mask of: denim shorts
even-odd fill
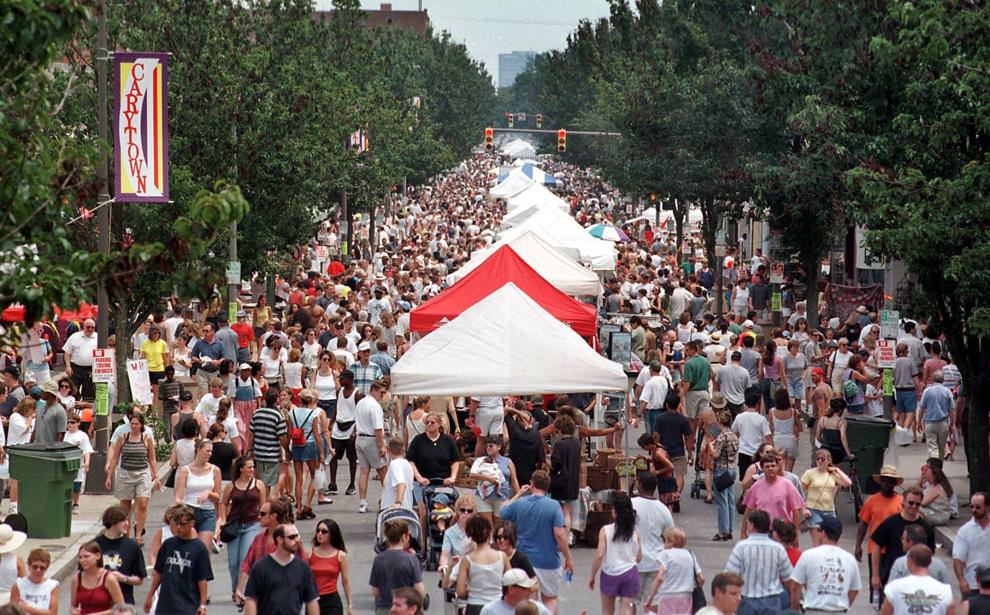
[[[817,529],[825,518],[836,518],[836,513],[833,511],[827,511],[809,508],[808,510],[811,514],[809,521],[809,526]]]
[[[217,518],[215,509],[205,509],[197,507],[191,507],[194,513],[195,523],[195,528],[197,532],[215,532]]]
[[[908,414],[916,412],[918,401],[918,396],[915,390],[897,390],[895,393],[895,404],[896,412],[902,414]]]
[[[292,445],[291,450],[291,457],[292,461],[317,461],[319,457],[315,441],[309,441],[306,445],[300,446]]]

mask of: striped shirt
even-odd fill
[[[725,571],[737,573],[744,578],[743,597],[760,598],[780,595],[784,589],[781,579],[789,579],[793,571],[785,547],[765,534],[753,533],[750,537],[735,544],[725,567]]]
[[[256,409],[252,417],[249,428],[253,435],[253,452],[256,461],[275,463],[280,461],[281,444],[279,439],[287,435],[287,425],[285,419],[279,411],[268,407]]]

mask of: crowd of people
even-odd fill
[[[854,554],[837,545],[843,531],[835,498],[852,484],[847,417],[883,415],[878,313],[863,305],[843,319],[807,314],[800,287],[785,279],[779,326],[770,325],[770,262],[758,251],[748,263],[732,249],[723,270],[714,272],[691,236],[685,252],[650,223],[627,227],[634,241],[616,244],[616,271],[607,275],[599,313],[630,333],[634,384],[616,422],[596,422],[594,393],[528,397],[406,397],[390,393],[390,370],[416,340],[409,321],[412,309],[444,291],[448,275],[495,239],[505,207],[484,197],[499,160],[482,154],[426,186],[387,199],[382,227],[355,226],[349,261],[320,259],[322,245],[333,255],[344,241],[334,220],[321,224],[312,242],[295,253],[299,269],[277,283],[272,305],[264,292],[247,297],[229,314],[218,294],[195,302],[172,297],[130,339],[135,357],[146,360],[155,403],[131,406],[109,440],[105,485],[121,503],[103,512],[104,533],[78,551],[79,571],[72,579],[72,612],[101,614],[135,602],[134,588],[151,576],[145,612],[205,613],[213,574],[209,554],[226,551],[233,600],[248,613],[353,613],[355,601],[345,538],[332,512],[353,501],[358,513],[379,513],[377,552],[368,582],[376,613],[417,613],[427,606],[424,571],[436,567],[445,600],[471,614],[554,613],[574,574],[588,572],[587,585],[601,596],[600,611],[755,615],[793,609],[844,613],[863,589],[884,613],[916,615],[921,587],[926,614],[955,613],[954,581],[972,614],[990,613],[990,536],[985,493],[970,496],[971,518],[956,537],[951,573],[933,557],[933,527],[959,515],[958,497],[942,469],[959,439],[963,394],[960,376],[932,326],[903,320],[894,369],[895,422],[930,451],[919,484],[902,489],[897,468],[885,467],[872,477],[882,489],[866,501],[860,513]],[[95,321],[33,324],[3,356],[0,408],[8,444],[65,441],[81,447],[84,457],[74,491],[82,491],[91,451]],[[641,429],[638,471],[628,490],[606,496],[613,519],[598,530],[591,571],[576,571],[571,551],[586,485],[582,460],[590,437],[618,443],[621,431]],[[0,525],[0,592],[29,613],[57,613],[57,590],[44,576],[51,556],[34,550],[24,563],[4,550],[5,526]],[[578,222],[619,222],[619,194],[593,173],[546,159],[544,169],[558,176]],[[712,505],[713,541],[733,541],[723,571],[707,582],[678,519],[682,493],[690,487]],[[175,499],[162,520],[148,519],[149,499],[160,489]],[[725,311],[715,311],[715,276],[723,277]],[[868,588],[864,588],[859,566],[864,541],[868,546]],[[159,440],[171,443],[171,455],[159,473]],[[295,520],[317,520],[313,536],[304,538]],[[793,471],[802,454],[813,463],[799,476]],[[16,512],[18,485],[10,481],[10,512]],[[371,498],[371,480],[381,482],[380,500]],[[811,548],[799,548],[805,530]],[[24,534],[10,529],[12,545]]]

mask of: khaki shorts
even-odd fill
[[[498,516],[500,510],[507,501],[502,499],[488,498],[490,499],[478,499],[477,501],[476,512],[483,513],[492,513],[496,516]]]
[[[384,466],[384,459],[381,457],[376,438],[367,436],[357,435],[356,442],[357,461],[359,467],[365,467],[373,469],[377,469]]]
[[[127,500],[132,501],[137,498],[149,498],[151,494],[152,484],[150,468],[146,468],[142,470],[128,470],[117,467],[115,475],[113,492],[115,497],[120,500]]]
[[[686,456],[671,457],[671,461],[674,467],[675,476],[679,478],[683,478],[686,474],[688,466],[687,460]]]
[[[279,463],[277,462],[255,461],[256,471],[256,476],[267,487],[273,487],[278,484],[279,472]]]
[[[644,605],[647,604],[647,601],[650,597],[650,591],[658,573],[658,571],[651,571],[649,572],[639,572],[640,588],[639,602]]]
[[[710,397],[710,393],[704,389],[700,391],[688,391],[685,397],[684,403],[685,409],[685,414],[690,418],[697,419],[700,412],[709,408]]]
[[[541,596],[550,598],[557,597],[563,580],[563,568],[549,569],[543,569],[534,567],[539,584]]]
[[[503,430],[504,413],[502,409],[494,410],[485,408],[477,410],[475,416],[475,423],[479,428],[481,437],[491,435],[501,435]]]

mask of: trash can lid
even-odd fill
[[[863,425],[888,429],[893,429],[895,425],[894,421],[880,417],[874,417],[862,415],[851,415],[847,413],[844,417],[848,423],[854,423],[858,425]]]
[[[80,448],[70,443],[62,442],[46,442],[42,443],[29,443],[9,446],[7,451],[42,452],[62,452]]]

